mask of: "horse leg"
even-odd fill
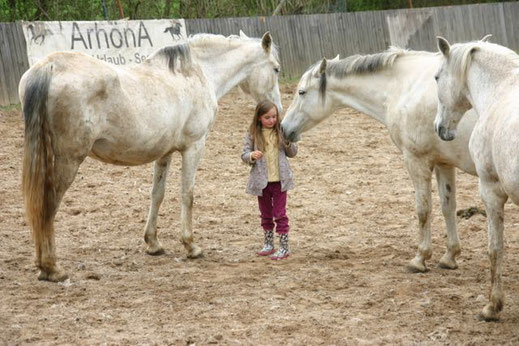
[[[77,173],[79,166],[83,159],[77,160],[72,160],[66,159],[56,156],[54,164],[55,188],[55,194],[53,200],[47,205],[48,209],[49,220],[47,226],[47,231],[39,234],[35,239],[36,253],[36,264],[40,271],[38,279],[54,282],[58,282],[66,280],[68,276],[65,272],[56,262],[55,238],[54,231],[54,219],[64,194],[72,183]]]
[[[480,193],[483,200],[488,218],[488,244],[491,273],[491,289],[489,298],[490,302],[486,305],[482,311],[481,316],[485,321],[493,321],[498,320],[500,311],[502,311],[504,303],[504,295],[501,278],[502,274],[503,248],[504,212],[504,205],[509,197],[502,191],[499,182],[480,179]]]
[[[182,240],[184,246],[188,252],[187,258],[197,258],[202,256],[202,249],[193,243],[192,223],[193,196],[195,177],[198,166],[205,144],[205,136],[204,138],[194,143],[182,152],[182,193],[181,216]]]
[[[432,167],[429,167],[426,161],[419,159],[412,155],[404,155],[404,159],[415,189],[415,202],[419,225],[419,242],[418,251],[415,257],[408,263],[407,268],[409,272],[424,272],[427,270],[425,261],[431,258],[432,254],[430,225],[431,223],[431,189]]]
[[[456,225],[456,219],[455,215],[456,209],[456,197],[455,174],[455,168],[450,166],[444,166],[440,165],[435,167],[436,177],[443,215],[445,220],[447,233],[447,250],[440,260],[439,267],[446,269],[454,269],[458,268],[456,258],[461,252],[459,239],[457,234]]]
[[[157,218],[160,206],[164,198],[166,181],[172,155],[169,154],[155,161],[154,166],[153,184],[151,198],[151,205],[145,229],[144,239],[149,248],[145,252],[152,255],[161,255],[165,252],[157,237]]]

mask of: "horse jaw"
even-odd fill
[[[327,116],[319,119],[315,119],[309,116],[307,112],[301,110],[301,108],[297,106],[291,105],[288,110],[281,124],[285,138],[292,142],[298,142],[301,138],[301,134],[311,129],[327,117]]]

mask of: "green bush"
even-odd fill
[[[281,2],[283,3],[277,14],[283,15],[323,13],[354,11],[367,11],[409,8],[412,4],[413,8],[424,7],[496,2],[501,2],[496,0],[348,0],[207,0],[119,0],[125,17],[130,19],[191,18],[245,17],[258,16],[271,16]],[[12,22],[18,20],[34,21],[81,20],[104,20],[103,0],[85,0],[81,1],[59,0],[0,0],[0,22]],[[108,20],[115,20],[120,18],[120,14],[117,0],[105,0]]]

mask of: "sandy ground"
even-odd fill
[[[195,239],[205,252],[203,259],[188,260],[180,240],[179,219],[180,155],[175,155],[159,220],[159,235],[167,253],[156,258],[145,254],[143,231],[150,201],[152,164],[138,167],[117,167],[86,159],[65,198],[56,219],[58,256],[61,264],[70,274],[70,279],[60,284],[38,281],[33,261],[33,245],[23,212],[20,185],[23,125],[19,111],[3,110],[0,114],[0,335],[0,344],[172,344],[176,345],[237,344],[332,344],[343,345],[376,344],[432,345],[447,344],[519,344],[519,291],[518,276],[519,248],[517,207],[507,203],[504,281],[506,304],[500,323],[481,323],[476,316],[485,304],[489,286],[486,221],[483,215],[457,219],[462,246],[458,270],[442,270],[436,266],[445,248],[444,226],[434,188],[433,254],[427,274],[409,274],[403,268],[415,254],[417,244],[417,220],[414,209],[413,189],[401,156],[381,124],[350,109],[342,110],[304,136],[298,156],[291,160],[297,186],[289,195],[292,257],[279,263],[255,255],[262,242],[256,199],[244,192],[248,169],[239,159],[244,135],[253,111],[253,101],[236,90],[221,100],[219,113],[197,176],[194,216]],[[482,207],[475,178],[463,173],[458,174],[458,209]],[[284,105],[289,106],[295,84],[283,85]]]

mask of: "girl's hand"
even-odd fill
[[[251,158],[255,160],[258,160],[262,158],[263,154],[261,151],[255,151],[251,153]]]

